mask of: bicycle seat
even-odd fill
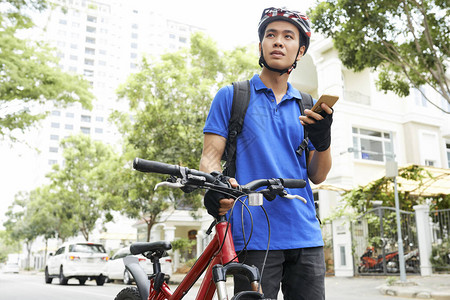
[[[153,252],[151,253],[158,252],[163,252],[172,249],[171,243],[166,241],[159,241],[157,242],[141,242],[133,243],[130,247],[130,251],[132,255],[142,254],[148,252]]]

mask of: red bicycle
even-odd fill
[[[211,300],[217,290],[217,299],[222,300],[228,299],[226,287],[226,275],[241,274],[246,276],[251,283],[252,291],[245,291],[234,295],[231,300],[254,299],[265,299],[260,287],[260,271],[255,267],[238,262],[229,224],[225,216],[221,216],[212,223],[209,232],[215,227],[215,236],[176,289],[172,292],[164,280],[164,275],[161,271],[159,260],[163,256],[164,252],[171,249],[171,244],[166,241],[162,241],[150,243],[134,243],[129,247],[132,254],[142,254],[153,261],[154,274],[149,277],[139,264],[138,259],[131,256],[123,258],[127,269],[133,276],[137,286],[125,288],[116,296],[115,300],[178,300],[183,298],[206,270],[206,273],[196,296],[196,300]],[[303,188],[307,183],[301,179],[259,179],[233,189],[229,184],[221,182],[219,173],[206,173],[184,167],[136,158],[133,163],[134,169],[143,172],[166,174],[171,175],[169,179],[158,184],[155,188],[159,186],[166,186],[174,188],[181,188],[185,191],[199,188],[216,190],[235,198],[245,204],[241,198],[247,195],[249,205],[262,207],[263,197],[272,201],[277,195],[291,199],[299,199],[306,202],[301,196],[288,194],[285,188]]]

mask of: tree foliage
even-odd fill
[[[44,42],[22,38],[20,36],[22,32],[33,29],[34,25],[31,18],[23,11],[33,9],[40,11],[47,8],[46,2],[42,0],[34,1],[23,0],[7,1],[1,0],[2,10],[0,16],[0,43],[1,47],[0,56],[0,138],[8,138],[15,140],[18,132],[13,130],[19,130],[23,131],[47,115],[52,105],[59,106],[64,106],[70,103],[77,102],[90,109],[93,96],[89,90],[91,85],[79,75],[74,75],[63,72],[58,65],[58,60],[55,55],[55,51]]]
[[[106,222],[110,221],[112,217],[109,211],[111,199],[107,188],[116,183],[112,181],[113,171],[112,169],[115,165],[115,155],[111,148],[98,141],[92,141],[90,137],[80,133],[79,135],[71,136],[63,140],[61,144],[64,150],[63,154],[65,163],[63,168],[56,164],[53,172],[49,174],[51,181],[52,198],[56,200],[56,214],[66,227],[64,232],[70,233],[73,229],[73,225],[77,227],[77,232],[81,232],[85,239],[89,241],[89,236],[99,220]]]
[[[359,1],[349,0],[327,0],[319,3],[309,14],[315,29],[334,40],[334,44],[344,65],[356,71],[360,71],[366,68],[377,70],[379,74],[377,85],[381,90],[394,92],[400,96],[408,96],[411,86],[421,91],[421,86],[429,85],[450,104],[450,89],[447,69],[449,65],[450,43],[450,19],[449,0],[363,0]],[[448,106],[440,107],[433,103],[429,95],[423,93],[424,97],[432,104],[448,114]]]
[[[129,113],[116,112],[114,116],[118,123],[127,145],[127,161],[136,156],[153,160],[196,168],[198,167],[202,149],[203,137],[202,130],[211,101],[218,88],[233,81],[246,79],[258,70],[257,51],[242,47],[223,53],[218,50],[214,41],[200,33],[194,33],[191,38],[191,46],[178,52],[164,54],[158,59],[143,59],[140,72],[130,76],[127,81],[118,90],[119,97],[129,100]],[[126,188],[124,211],[128,216],[144,220],[148,226],[147,239],[149,240],[151,227],[157,222],[161,213],[172,205],[198,207],[201,199],[198,193],[184,194],[179,191],[162,189],[155,192],[152,188],[165,177],[156,175],[144,174],[123,168],[123,178]],[[132,121],[127,117],[130,112]]]

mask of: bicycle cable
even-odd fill
[[[268,240],[267,247],[265,255],[261,269],[260,280],[258,284],[258,291],[260,290],[264,271],[266,262],[268,255],[270,244],[271,235],[270,222],[267,212],[263,206],[260,206],[265,214],[268,226]]]

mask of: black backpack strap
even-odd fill
[[[245,116],[250,100],[250,82],[248,81],[233,82],[233,99],[231,113],[229,122],[228,127],[228,136],[226,144],[224,153],[222,159],[226,161],[224,168],[223,174],[227,176],[234,177],[236,172],[236,168],[235,163],[236,159],[237,137],[242,130],[243,125]]]
[[[301,113],[303,116],[305,108],[306,109],[311,109],[314,105],[312,96],[308,93],[300,92],[302,96],[302,99],[297,99],[297,102],[300,108]],[[308,138],[306,130],[304,128],[304,138],[302,142],[299,146],[297,150],[296,149],[297,154],[301,156],[303,153],[304,150],[306,154],[306,159],[308,159],[308,157],[309,151],[307,147],[309,142],[309,138]]]

